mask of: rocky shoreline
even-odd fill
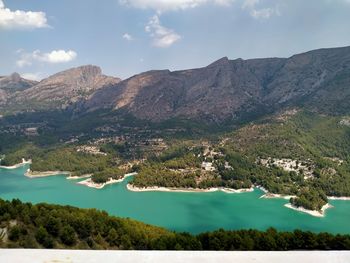
[[[118,179],[114,179],[110,178],[109,179],[107,182],[103,183],[97,183],[93,182],[91,178],[89,178],[85,180],[78,182],[77,184],[83,185],[91,188],[100,189],[104,188],[107,185],[114,184],[122,182],[128,177],[136,175],[138,173],[127,173],[129,174],[125,174],[122,178]]]
[[[71,172],[65,171],[47,171],[41,172],[31,171],[29,168],[24,175],[29,178],[37,178],[53,176],[60,175],[69,175],[70,173]]]
[[[235,189],[225,188],[211,188],[207,189],[193,188],[177,188],[159,187],[153,186],[155,187],[146,187],[142,188],[134,186],[130,184],[127,184],[127,188],[129,191],[138,192],[150,192],[154,191],[163,192],[173,192],[194,193],[204,193],[221,191],[227,193],[241,193],[250,192],[254,191],[254,188]]]
[[[27,164],[31,164],[32,162],[32,160],[28,159],[30,160],[24,160],[26,159],[22,158],[22,162],[21,163],[10,166],[0,166],[0,168],[5,169],[14,169],[18,168]]]
[[[330,200],[337,200],[350,201],[350,197],[340,197],[332,196],[328,196],[326,197]]]
[[[273,199],[275,198],[289,200],[291,198],[297,197],[293,195],[285,195],[279,194],[267,193],[269,192],[266,193],[259,198]]]
[[[275,198],[288,200],[293,197],[295,197],[294,195],[290,195],[276,194],[270,193],[264,188],[260,186],[253,187],[245,189],[241,189],[219,188],[200,189],[198,188],[178,188],[156,187],[157,186],[151,187],[143,187],[145,188],[136,187],[130,184],[127,184],[127,190],[135,192],[172,192],[195,193],[204,193],[220,191],[227,193],[237,193],[252,192],[256,188],[262,190],[265,194],[260,197],[261,198],[271,199]],[[311,215],[317,217],[324,217],[326,209],[334,207],[328,203],[322,207],[321,211],[313,210],[309,210],[301,207],[297,207],[291,204],[292,203],[288,203],[283,206],[291,209]],[[331,200],[350,200],[350,197],[327,197]]]
[[[324,217],[325,215],[325,211],[328,209],[333,207],[332,205],[328,204],[328,203],[324,205],[321,209],[321,211],[313,210],[309,210],[301,207],[297,207],[289,203],[284,205],[285,207],[301,212],[306,213],[313,216],[318,217]]]
[[[296,196],[290,195],[276,194],[270,193],[264,187],[257,185],[250,188],[237,189],[225,188],[221,187],[205,189],[195,188],[178,188],[156,187],[146,187],[144,188],[136,187],[130,184],[127,184],[127,190],[135,192],[150,192],[154,191],[163,192],[171,192],[194,193],[204,193],[221,191],[229,194],[236,193],[240,193],[253,192],[255,188],[262,190],[265,193],[259,198],[278,198],[287,200]],[[93,175],[89,174],[80,176],[71,176],[71,172],[67,171],[49,171],[39,172],[31,171],[29,168],[24,175],[29,178],[39,178],[51,176],[62,175],[67,175],[66,179],[71,180],[75,180],[87,178],[86,180],[81,181],[76,183],[86,186],[97,189],[102,189],[107,185],[119,183],[124,181],[127,177],[136,175],[138,173],[133,173],[125,174],[122,178],[118,179],[114,179],[110,178],[107,182],[103,183],[96,183],[92,181],[91,176]],[[283,205],[288,208],[314,216],[319,217],[324,217],[326,209],[333,207],[328,203],[322,207],[321,211],[311,210],[306,209],[301,207],[296,207],[289,203]],[[5,169],[14,169],[18,168],[27,164],[31,164],[33,162],[30,160],[26,160],[23,158],[21,163],[11,166],[0,166],[0,168]],[[330,200],[337,200],[350,201],[350,197],[346,197],[328,196],[327,198]]]

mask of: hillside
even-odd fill
[[[15,93],[23,91],[37,84],[39,82],[29,80],[22,78],[18,73],[14,73],[8,76],[0,76],[0,106],[6,103],[8,98]]]
[[[292,203],[310,210],[320,210],[327,202],[327,196],[338,197],[350,197],[350,158],[349,154],[350,146],[349,141],[350,131],[348,117],[333,117],[319,115],[315,113],[293,109],[283,112],[244,126],[232,132],[220,135],[210,141],[206,141],[205,138],[194,142],[186,141],[176,143],[169,149],[158,156],[151,158],[140,166],[138,175],[133,179],[132,183],[135,187],[142,188],[146,187],[195,188],[207,189],[211,187],[223,187],[227,189],[248,189],[254,186],[261,186],[270,193],[298,197]],[[208,165],[209,169],[203,168],[203,164]]]
[[[2,110],[8,113],[22,111],[36,111],[41,110],[64,109],[73,104],[81,100],[85,99],[95,91],[104,87],[118,83],[121,79],[103,75],[99,67],[89,65],[70,69],[51,76],[33,85],[26,89],[11,95],[7,99],[6,106]]]
[[[93,180],[105,182],[109,178],[119,178],[122,170],[137,169],[139,173],[132,183],[137,187],[148,187],[199,188],[222,187],[234,189],[262,186],[271,193],[297,196],[293,203],[311,210],[320,210],[327,202],[327,196],[350,196],[349,121],[350,47],[340,48],[315,50],[285,59],[278,58],[243,60],[221,59],[204,68],[171,72],[167,70],[146,72],[122,81],[116,78],[104,76],[99,68],[94,66],[85,66],[58,73],[24,90],[13,93],[2,108],[8,115],[0,119],[0,151],[7,156],[1,162],[6,165],[16,164],[23,158],[34,160],[32,168],[38,171],[57,170],[68,170],[79,175],[83,172],[93,174]],[[77,151],[91,146],[98,152],[102,150],[107,155],[93,155]],[[213,171],[207,171],[201,167],[204,162],[211,163]],[[26,112],[22,114],[10,115],[19,111]],[[209,148],[218,154],[212,154]]]
[[[228,123],[238,123],[253,120],[265,115],[277,112],[289,107],[299,107],[327,114],[345,114],[349,112],[350,86],[350,47],[316,50],[296,55],[289,58],[268,58],[243,60],[243,59],[230,60],[224,57],[206,67],[181,71],[155,70],[142,73],[122,81],[118,78],[103,75],[99,67],[89,65],[71,69],[58,73],[37,83],[24,80],[15,74],[9,77],[0,78],[0,112],[8,114],[29,111],[42,111],[56,109],[68,109],[72,114],[80,116],[90,112],[104,110],[117,115],[121,112],[129,114],[136,118],[156,122],[174,119],[187,119],[219,124]],[[8,90],[16,91],[9,94]]]
[[[321,249],[345,250],[350,248],[350,235],[334,235],[323,233],[317,234],[296,230],[292,232],[279,232],[271,228],[266,231],[249,230],[229,231],[220,230],[213,232],[203,233],[195,236],[187,233],[178,233],[132,220],[109,216],[106,212],[98,211],[94,209],[80,209],[68,206],[41,204],[33,205],[29,203],[22,203],[18,200],[8,201],[0,200],[0,248],[37,248],[76,249],[155,250],[286,250],[306,249],[308,250]]]
[[[350,79],[350,47],[322,49],[296,55],[286,59],[282,58],[255,59],[245,60],[240,59],[232,60],[223,58],[203,68],[171,72],[170,70],[150,71],[134,76],[113,86],[98,90],[91,97],[84,105],[82,111],[91,111],[102,108],[113,109],[124,109],[138,118],[154,121],[160,121],[175,118],[198,119],[210,122],[239,121],[250,119],[254,119],[267,113],[272,113],[288,106],[298,106],[316,110],[320,112],[335,114],[348,112],[348,102]]]

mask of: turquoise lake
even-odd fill
[[[126,189],[126,185],[130,178],[119,184],[110,185],[100,190],[94,189],[79,185],[73,180],[68,180],[63,176],[55,176],[31,179],[24,176],[27,166],[21,168],[10,170],[0,169],[0,198],[10,200],[16,197],[25,202],[38,203],[42,202],[65,205],[70,205],[85,208],[95,208],[106,211],[112,215],[132,218],[147,223],[178,231],[185,231],[193,233],[197,233],[221,228],[226,229],[246,229],[251,228],[263,230],[269,227],[273,227],[279,230],[291,230],[298,229],[309,230],[317,232],[346,233],[350,234],[350,201],[329,201],[335,207],[326,211],[326,216],[322,218],[315,217],[283,207],[289,201],[281,199],[258,199],[264,193],[258,189],[251,193],[233,194],[227,194],[222,192],[202,193],[139,192],[131,192]]]

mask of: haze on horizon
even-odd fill
[[[205,66],[224,56],[231,58],[288,57],[294,54],[320,48],[345,46],[350,45],[350,0],[312,0],[308,1],[296,0],[291,1],[275,0],[107,0],[102,2],[97,0],[56,1],[14,0],[0,0],[0,75],[7,75],[17,71],[24,77],[32,79],[40,79],[64,69],[86,64],[100,65],[105,74],[117,76],[124,79],[134,74],[153,69],[164,69],[177,70]]]

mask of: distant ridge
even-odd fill
[[[176,118],[194,119],[219,123],[227,121],[238,121],[256,118],[266,113],[271,113],[287,107],[302,107],[329,114],[337,114],[350,113],[350,47],[320,49],[295,55],[288,58],[265,58],[245,60],[241,59],[229,60],[226,56],[202,68],[176,71],[172,72],[168,70],[154,70],[142,73],[122,81],[118,78],[102,75],[100,67],[90,65],[75,68],[58,73],[38,83],[32,82],[25,88],[11,95],[4,91],[10,86],[0,86],[0,103],[13,111],[43,110],[55,108],[64,109],[68,107],[81,114],[101,109],[113,111],[121,109],[137,118],[153,121],[160,121]],[[19,78],[14,75],[14,79]]]
[[[159,71],[150,71],[136,75],[115,85],[98,90],[85,103],[81,111],[91,111],[102,108],[118,109],[122,108],[139,118],[154,121],[159,121],[177,117],[218,122],[229,120],[240,120],[248,117],[253,118],[267,112],[272,112],[285,107],[294,106],[306,107],[329,113],[339,113],[350,112],[350,47],[320,49],[296,55],[289,58],[244,59],[229,60],[226,56],[203,68],[171,72],[167,70]]]

